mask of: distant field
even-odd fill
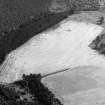
[[[32,18],[36,18],[36,15],[41,15],[41,13],[48,12],[48,11],[56,13],[60,12],[64,11],[62,12],[68,11],[75,10],[73,11],[78,10],[97,10],[99,8],[99,4],[98,1],[100,0],[8,0],[10,1],[6,0],[0,0],[0,32],[3,31],[7,30],[11,30],[11,28],[15,28],[19,26],[19,25],[24,23],[28,21]]]
[[[8,0],[10,1],[6,0],[0,0],[0,31],[3,30],[9,30],[11,26],[12,28],[17,26],[18,24],[18,26],[23,23],[28,21],[28,20],[36,15],[40,14],[40,12],[45,12],[48,4],[49,3],[48,1],[50,0]]]

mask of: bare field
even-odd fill
[[[42,82],[47,86],[48,86],[51,91],[56,94],[58,98],[62,100],[62,103],[64,103],[64,105],[104,105],[105,103],[105,70],[92,66],[80,66],[82,67],[77,67],[64,72],[60,73],[44,78]]]

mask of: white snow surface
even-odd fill
[[[43,75],[64,69],[77,67],[82,66],[88,66],[90,65],[102,68],[102,69],[105,68],[105,56],[101,55],[100,55],[95,51],[90,48],[89,45],[103,30],[104,29],[100,26],[94,24],[83,22],[71,21],[68,16],[68,18],[66,20],[62,21],[56,29],[49,29],[46,31],[35,36],[26,43],[20,47],[10,53],[6,58],[3,64],[1,65],[0,70],[1,71],[0,78],[0,82],[4,82],[9,83],[22,78],[22,75],[25,74],[35,73],[36,74],[40,73]]]

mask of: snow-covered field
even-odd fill
[[[89,45],[92,41],[92,40],[96,38],[96,36],[100,34],[103,30],[104,29],[100,26],[93,24],[85,22],[83,22],[71,21],[69,17],[66,20],[62,21],[58,27],[54,29],[52,28],[44,32],[39,34],[40,35],[35,36],[30,40],[22,46],[17,49],[9,54],[3,64],[0,68],[1,73],[0,76],[0,82],[8,82],[8,83],[18,79],[21,79],[23,73],[24,74],[36,73],[36,74],[40,73],[43,75],[47,75],[45,74],[50,73],[64,69],[77,67],[82,66],[87,66],[91,65],[99,67],[103,69],[104,67],[105,69],[105,60],[104,56],[100,55],[89,47]]]

